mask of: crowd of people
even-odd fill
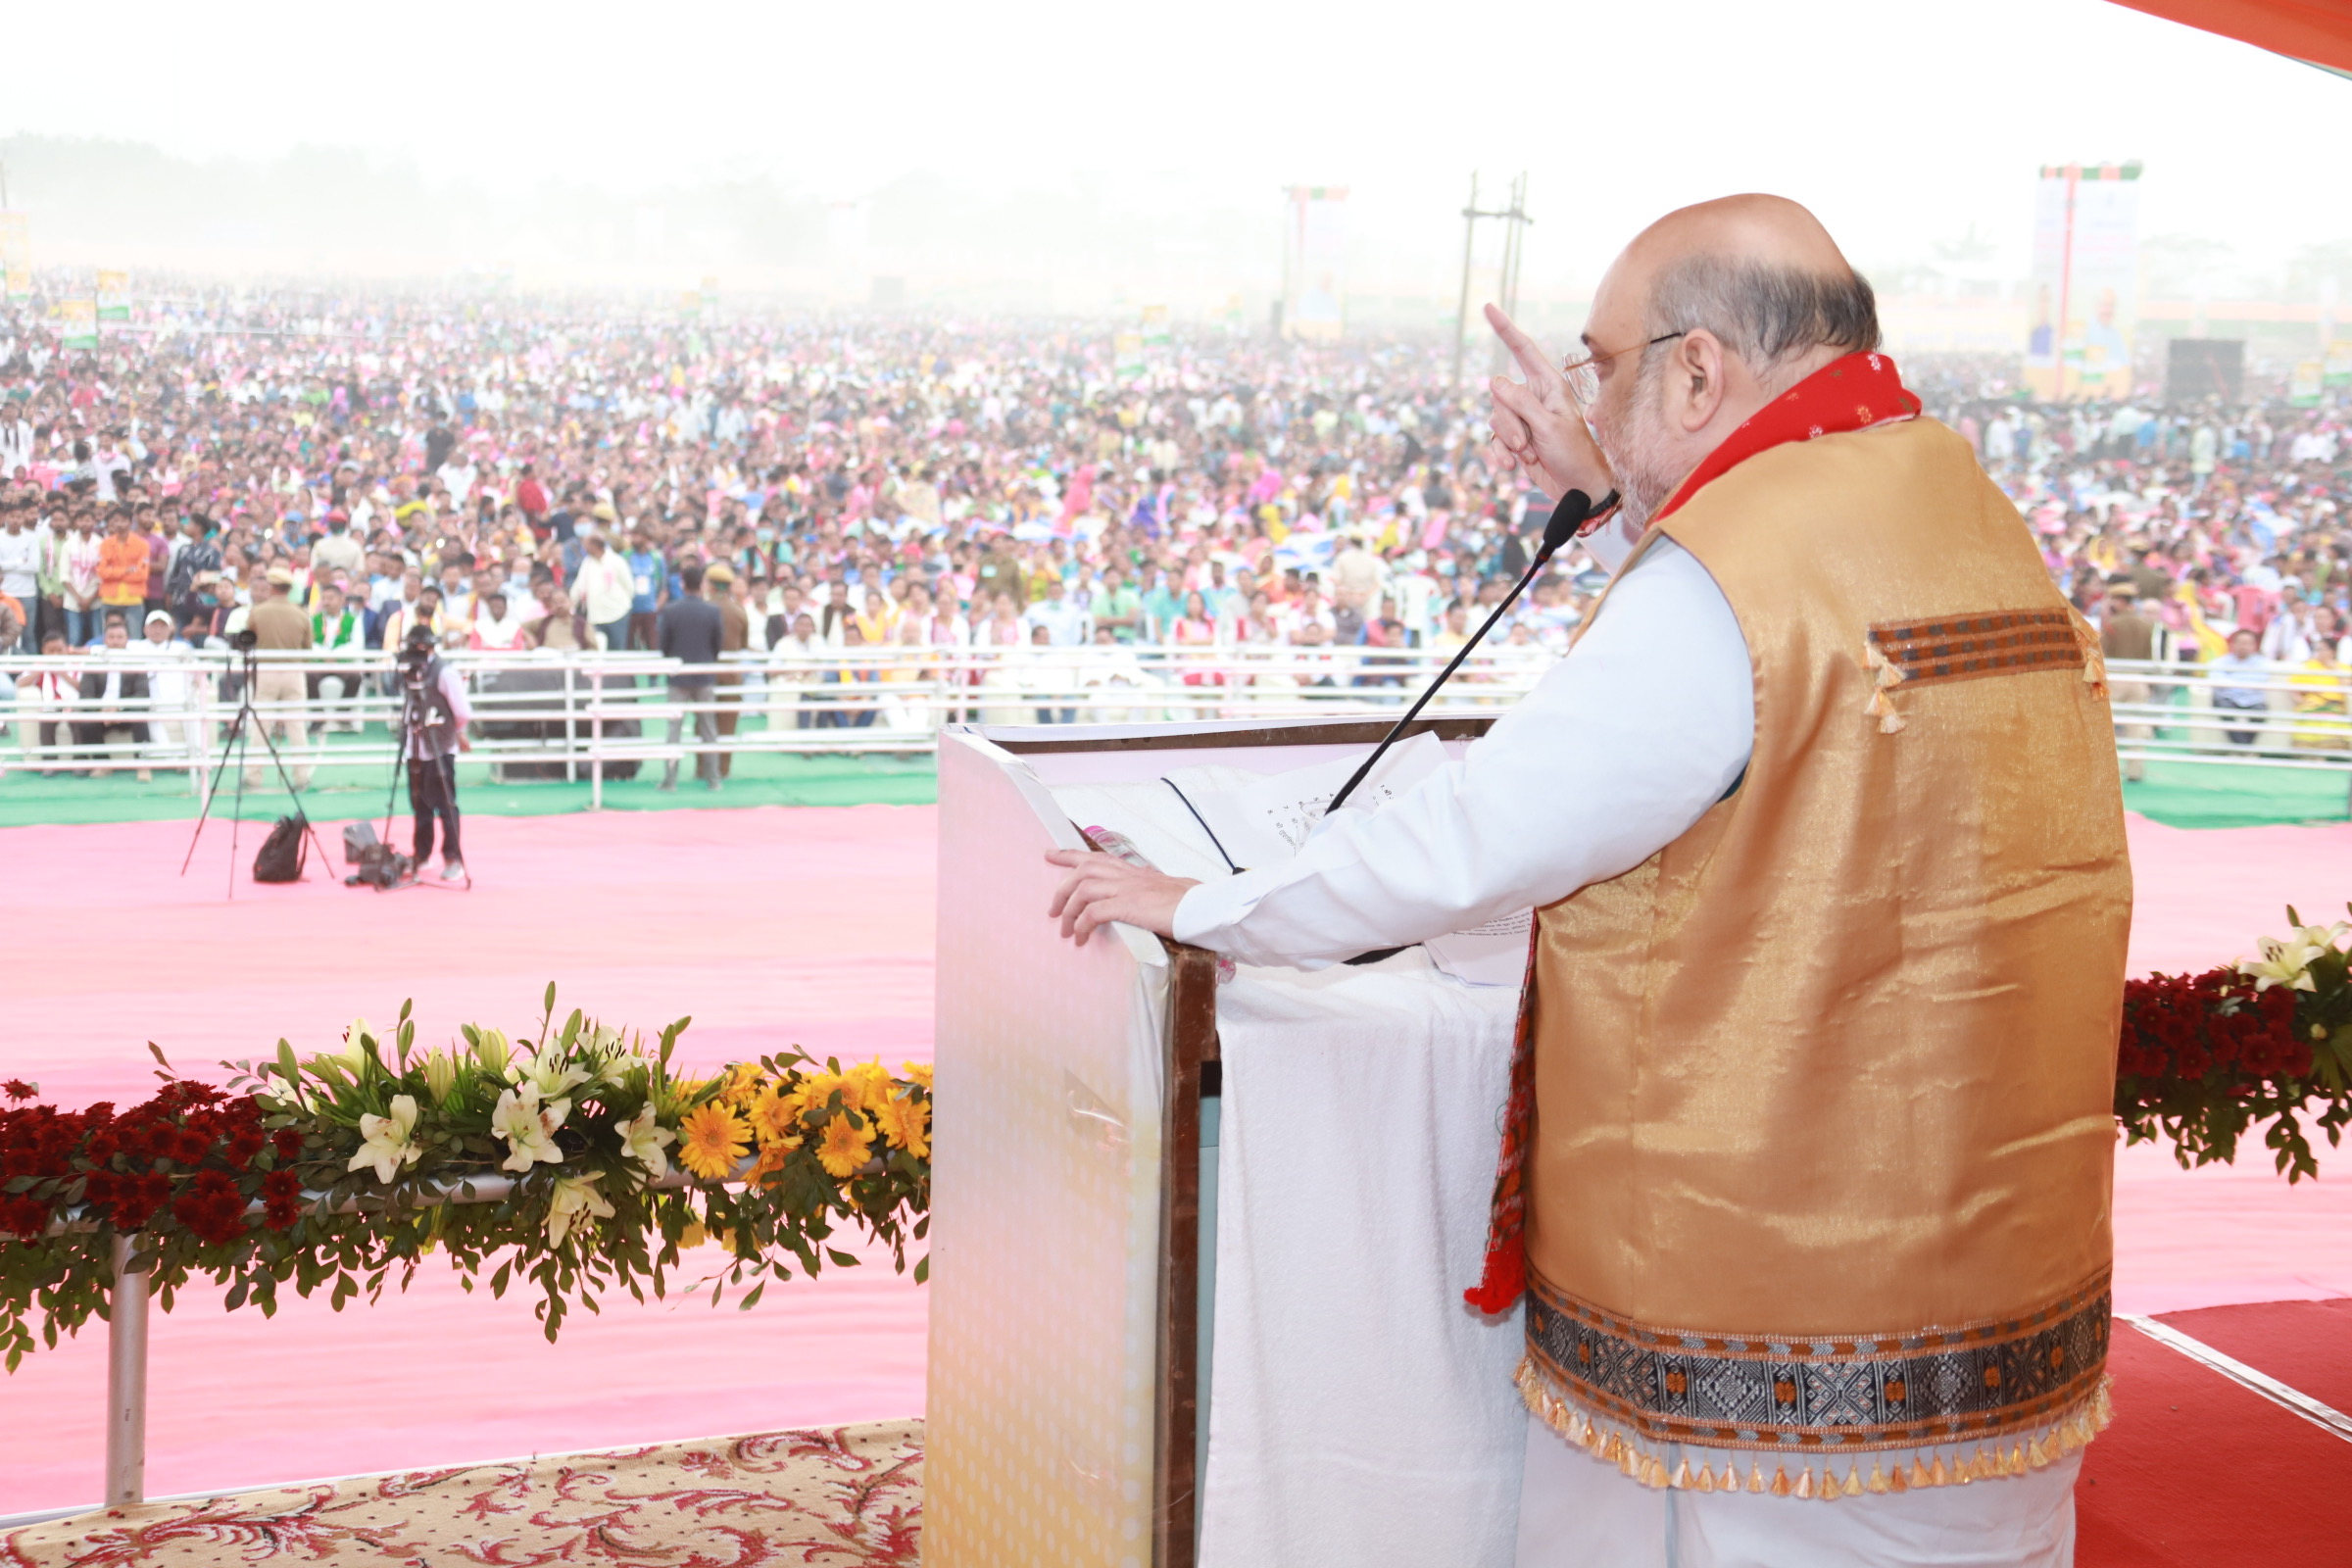
[[[933,664],[1052,659],[1059,669],[1150,659],[1198,682],[1229,655],[1294,649],[1324,685],[1400,684],[1399,655],[1458,648],[1526,565],[1549,502],[1485,464],[1485,387],[1448,385],[1446,345],[1421,341],[1285,342],[1232,330],[1185,334],[1122,360],[1102,324],[839,317],[473,293],[247,291],[180,283],[162,288],[91,348],[64,346],[35,299],[0,312],[0,649],[53,657],[14,670],[15,726],[25,748],[92,743],[163,682],[205,679],[158,661],[255,631],[262,645],[380,665],[418,627],[447,649],[678,652],[662,612],[690,599],[716,603],[721,660],[816,659],[866,651],[880,662],[826,677],[917,680]],[[2241,407],[2032,403],[2017,393],[2015,362],[1950,359],[1903,366],[1930,410],[1970,440],[2040,538],[2049,567],[2119,658],[2168,658],[2309,678],[2309,710],[2341,712],[2352,608],[2352,411],[2252,396]],[[1545,574],[1494,636],[1499,655],[1539,662],[1560,654],[1606,578],[1580,551]],[[313,705],[296,730],[339,724],[364,678],[314,674],[280,695]]]

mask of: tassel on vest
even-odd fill
[[[2103,701],[2109,697],[2103,646],[2099,633],[2070,604],[2068,612],[2077,642],[2083,656],[2082,680],[2091,688],[2091,695]]]
[[[1865,665],[1875,672],[1875,688],[1866,711],[1878,719],[1880,731],[1884,734],[1899,733],[1906,725],[1906,721],[1895,709],[1888,693],[1906,678],[1903,670],[1889,660],[1876,642],[1866,642]]]
[[[1728,1450],[1720,1476],[1702,1447],[1700,1466],[1692,1468],[1686,1451],[1669,1472],[1663,1446],[1616,1424],[1596,1422],[1584,1408],[1553,1392],[1532,1359],[1523,1359],[1514,1378],[1528,1409],[1568,1443],[1650,1490],[1766,1494],[1791,1498],[1828,1500],[1973,1484],[2027,1475],[2082,1450],[2113,1420],[2108,1379],[2103,1378],[2090,1396],[2042,1430],[1980,1442],[1964,1453],[1956,1443],[1948,1465],[1943,1450],[1930,1451],[1928,1464],[1914,1450],[1906,1467],[1898,1451],[1886,1463],[1874,1455],[1866,1481],[1859,1456],[1847,1458],[1842,1476],[1836,1458],[1827,1455],[1799,1463],[1792,1477],[1788,1460],[1779,1461],[1769,1480],[1753,1456],[1744,1482]]]

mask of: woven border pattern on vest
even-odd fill
[[[1868,638],[1908,685],[2083,666],[2084,655],[2069,612],[2057,610],[1993,612],[1927,620],[1879,623],[1869,627]]]
[[[1993,1437],[2044,1425],[2094,1395],[2103,1373],[2110,1331],[2109,1275],[2104,1272],[2059,1300],[2029,1314],[1951,1329],[1856,1338],[1760,1339],[1651,1329],[1609,1314],[1532,1277],[1528,1284],[1527,1337],[1530,1354],[1561,1392],[1651,1440],[1713,1446],[1788,1449],[1860,1449],[1907,1447]]]

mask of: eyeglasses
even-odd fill
[[[1598,366],[1619,357],[1687,335],[1687,329],[1655,336],[1642,344],[1616,351],[1591,354],[1583,359],[1569,362],[1562,367],[1562,373],[1571,396],[1582,406],[1590,407],[1596,400],[1599,390]]]

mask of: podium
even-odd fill
[[[1221,1059],[1220,997],[1249,993],[1252,974],[1303,982],[1301,1009],[1355,994],[1357,1028],[1380,1033],[1390,1004],[1427,971],[1377,978],[1369,970],[1242,971],[1245,984],[1221,988],[1216,956],[1118,924],[1078,948],[1045,914],[1062,873],[1043,859],[1049,850],[1086,848],[1055,789],[1154,780],[1173,767],[1216,763],[1267,772],[1364,754],[1388,726],[1354,719],[1288,724],[951,727],[940,745],[936,1073],[924,1560],[932,1568],[1229,1568],[1250,1553],[1201,1549],[1202,1493],[1218,1364],[1263,1385],[1266,1360],[1296,1361],[1282,1346],[1217,1343],[1219,1253],[1271,1273],[1293,1265],[1250,1260],[1237,1234],[1216,1240]],[[1427,1351],[1420,1384],[1463,1385],[1474,1408],[1433,1428],[1452,1453],[1436,1454],[1438,1505],[1484,1515],[1516,1496],[1514,1324],[1480,1320],[1458,1298],[1474,1277],[1516,992],[1440,999],[1452,1027],[1476,1035],[1457,1094],[1453,1058],[1403,1026],[1390,1056],[1410,1055],[1404,1084],[1436,1083],[1430,1125],[1469,1131],[1397,1157],[1443,1165],[1441,1209],[1444,1259],[1407,1235],[1403,1317],[1382,1319],[1402,1359]],[[1318,1280],[1227,1280],[1226,1297],[1281,1303]],[[1492,721],[1479,715],[1422,722],[1455,751]],[[1274,1463],[1237,1406],[1231,1423],[1251,1467]],[[1339,1203],[1335,1229],[1386,1230]],[[1366,1366],[1364,1392],[1386,1398],[1388,1369]],[[1326,1275],[1311,1247],[1279,1252]],[[1280,1039],[1279,1023],[1250,1025],[1252,1039]],[[1470,1565],[1481,1553],[1457,1549],[1443,1560]],[[1278,1314],[1250,1312],[1252,1334]]]

